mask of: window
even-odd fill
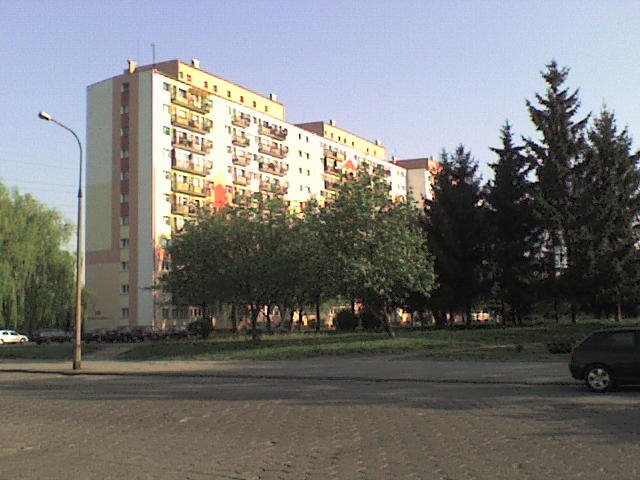
[[[170,268],[170,264],[169,262],[165,260],[162,264],[162,268],[164,271],[168,271]]]
[[[208,81],[204,81],[204,87],[208,89]]]
[[[187,77],[187,81],[191,82],[192,80],[192,78],[190,74],[188,74]]]
[[[169,135],[171,134],[171,130],[170,127],[166,126],[163,127],[163,132],[165,135]]]
[[[121,308],[121,318],[128,318],[129,316],[129,309],[127,308]]]
[[[306,158],[309,159],[310,157],[309,153],[306,153]]]
[[[266,112],[268,112],[269,111],[268,106],[269,105],[265,105],[264,110]]]
[[[128,171],[125,171],[121,172],[121,180],[126,181],[130,180],[129,179],[129,173]]]
[[[122,284],[121,287],[121,293],[124,294],[128,294],[129,292],[129,284]]]
[[[127,148],[122,148],[120,152],[120,157],[121,159],[126,158],[128,158],[129,154],[129,152]]]
[[[123,127],[122,129],[121,127],[120,133],[121,137],[128,137],[129,135],[129,127]]]
[[[121,203],[128,203],[129,201],[128,193],[122,193],[120,199]]]
[[[163,90],[168,91],[169,91],[170,87],[169,83],[165,82],[163,84]]]
[[[229,90],[227,90],[227,97],[230,98],[231,98],[231,91]]]
[[[121,84],[121,90],[120,88],[121,93],[124,93],[129,91],[129,83],[125,83]]]
[[[166,225],[170,225],[170,218],[169,216],[165,216],[164,215],[163,220]]]
[[[123,114],[128,114],[129,111],[128,106],[129,105],[122,105],[120,109],[120,113]]]
[[[257,103],[258,102],[254,101],[252,103],[253,108],[256,108],[257,107]]]
[[[121,248],[128,248],[129,244],[129,239],[127,238],[123,238],[120,240],[120,244]]]
[[[310,176],[310,170],[307,170],[307,176]]]
[[[128,262],[126,261],[122,261],[121,264],[121,270],[124,271],[128,271]]]
[[[162,318],[166,320],[167,319],[169,319],[169,315],[170,311],[169,308],[162,308]]]
[[[240,96],[240,102],[243,103],[244,103],[244,96]]]
[[[129,223],[129,218],[128,216],[124,216],[122,217],[121,218],[121,225],[128,225]]]
[[[213,85],[213,92],[216,92],[217,94],[218,89],[217,85]]]

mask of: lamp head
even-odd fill
[[[41,111],[40,113],[39,111],[38,117],[43,120],[50,121],[52,120],[52,116],[45,111]]]

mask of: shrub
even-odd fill
[[[574,340],[567,340],[563,341],[558,341],[552,342],[547,344],[547,348],[549,353],[556,354],[561,354],[570,353],[572,348],[574,344]]]
[[[380,329],[382,326],[381,318],[373,313],[370,308],[365,308],[359,313],[363,329],[371,331]]]
[[[358,324],[358,317],[350,310],[346,309],[338,311],[336,315],[334,320],[335,326],[337,330],[343,330],[350,331],[355,330]]]

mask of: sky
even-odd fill
[[[516,135],[536,137],[524,103],[546,89],[540,73],[552,59],[571,69],[566,86],[580,89],[581,113],[597,115],[604,105],[615,112],[620,127],[628,126],[631,136],[640,136],[639,86],[640,82],[640,1],[425,0],[332,0],[126,1],[0,0],[0,86],[0,112],[0,181],[60,211],[67,220],[75,222],[79,152],[74,138],[56,125],[37,118],[42,109],[77,132],[84,145],[86,137],[86,86],[122,73],[130,58],[142,65],[153,63],[153,43],[157,61],[200,58],[202,69],[262,94],[276,93],[286,108],[288,122],[297,123],[333,119],[339,127],[373,140],[378,138],[397,158],[436,157],[462,143],[478,161],[484,181],[492,176],[488,165],[497,159],[488,147],[499,146],[499,130],[508,118]]]

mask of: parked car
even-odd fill
[[[0,344],[17,343],[23,344],[29,341],[28,337],[17,332],[13,330],[0,330]]]
[[[73,338],[72,333],[61,329],[47,328],[49,329],[43,329],[35,333],[32,339],[34,341],[38,344],[56,342],[60,343],[67,342],[71,342]]]
[[[106,329],[97,329],[90,332],[83,333],[82,338],[87,344],[93,342],[98,343],[103,342],[106,333]]]
[[[594,331],[572,349],[569,367],[573,378],[584,380],[590,389],[596,392],[605,392],[619,385],[629,385],[640,384],[640,328],[627,327],[601,330]]]
[[[150,326],[135,326],[131,328],[130,336],[130,340],[134,342],[142,342],[151,340],[155,340],[161,337],[161,332],[154,327]]]

